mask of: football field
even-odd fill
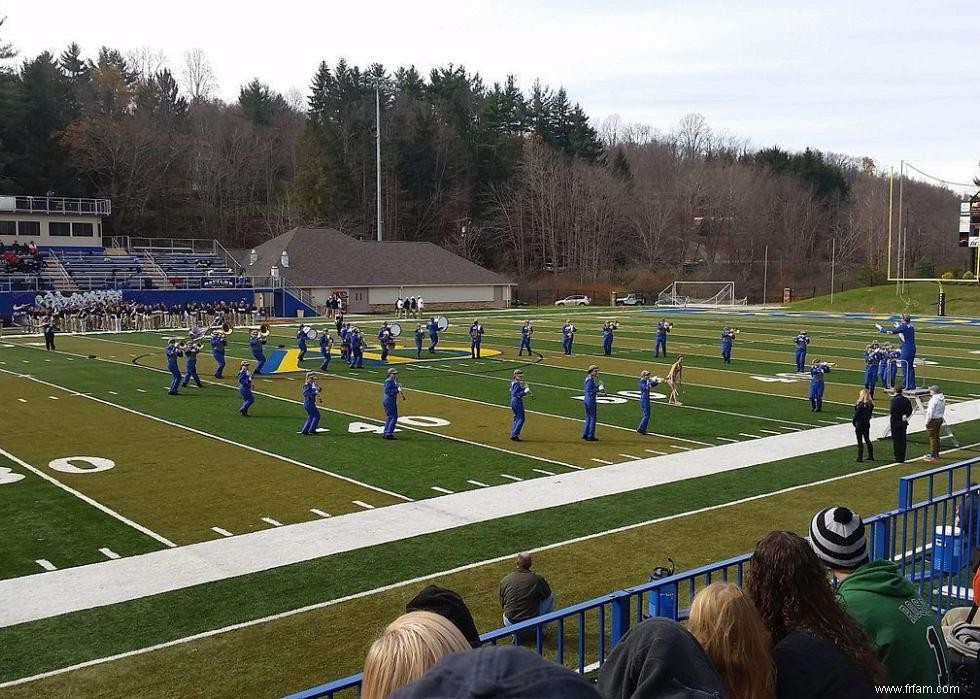
[[[500,625],[494,587],[516,551],[534,549],[563,606],[638,581],[670,554],[682,569],[750,549],[761,534],[775,527],[803,531],[812,512],[836,498],[868,514],[894,507],[896,476],[925,468],[921,462],[890,464],[891,442],[876,442],[877,462],[855,463],[849,422],[864,375],[863,347],[878,335],[872,324],[889,318],[821,314],[672,312],[644,309],[523,309],[477,314],[486,331],[481,359],[470,358],[467,330],[475,315],[453,313],[436,352],[417,359],[409,321],[388,364],[369,349],[362,369],[349,369],[335,351],[328,370],[317,374],[324,391],[319,435],[303,437],[302,371],[256,376],[250,417],[242,418],[235,376],[240,360],[251,360],[245,329],[229,337],[224,379],[216,379],[206,348],[197,364],[204,385],[169,396],[163,337],[185,331],[57,336],[57,352],[45,351],[39,337],[0,338],[0,496],[6,525],[0,554],[0,603],[13,606],[0,630],[0,696],[276,696],[357,671],[370,640],[426,580],[453,586],[471,603],[482,631]],[[944,462],[975,454],[980,428],[975,402],[980,396],[980,325],[964,321],[917,318],[918,384],[941,383],[951,407],[964,410],[955,429],[962,447],[944,454]],[[655,388],[650,434],[639,435],[638,374],[645,368],[662,378],[678,353],[686,358],[680,406],[666,405],[666,385]],[[808,357],[836,364],[827,378],[823,412],[810,412],[807,377],[795,373],[793,336],[803,329],[812,337]],[[581,440],[583,380],[588,365],[598,364],[605,389],[598,406],[598,443]],[[391,365],[404,388],[396,442],[381,440],[381,386]],[[509,380],[519,367],[533,389],[521,442],[510,441]],[[82,579],[127,570],[131,581],[147,560],[161,561],[128,591],[108,584],[106,597],[88,598]],[[673,322],[666,359],[653,357],[653,328],[663,315]],[[296,324],[273,325],[266,349],[295,347]],[[723,364],[719,349],[722,326],[738,327],[732,364]],[[603,356],[599,328],[606,318],[619,321],[611,357]],[[577,326],[573,355],[562,354],[560,328],[567,318]],[[531,319],[533,355],[518,357],[519,326]],[[64,598],[44,606],[45,581],[64,579]],[[381,317],[353,318],[372,344]],[[321,360],[312,341],[302,370],[318,370]],[[924,454],[924,434],[910,435],[910,458]],[[36,580],[41,601],[16,603]],[[887,396],[879,389],[876,415],[887,415]],[[402,522],[384,513],[416,513]],[[329,544],[330,555],[307,554]]]

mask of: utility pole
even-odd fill
[[[830,302],[833,306],[834,298],[835,276],[835,261],[836,241],[835,237],[832,241],[832,248],[831,271],[831,287]]]
[[[381,140],[380,111],[380,80],[376,86],[376,150],[377,172],[376,176],[377,182],[377,239],[380,243],[383,238],[382,192]]]
[[[766,245],[764,255],[764,285],[762,302],[763,308],[766,304],[767,292],[767,286],[768,264],[768,245]]]

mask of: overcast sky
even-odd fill
[[[612,114],[666,131],[686,113],[700,112],[713,128],[749,139],[754,147],[807,148],[872,157],[879,166],[897,166],[902,158],[934,176],[966,184],[980,173],[980,45],[975,0],[822,0],[818,2],[738,0],[621,0],[614,2],[504,0],[339,2],[172,0],[166,3],[105,0],[96,3],[8,0],[0,8],[8,18],[2,35],[26,57],[47,50],[58,53],[73,40],[90,56],[103,44],[126,51],[146,47],[164,51],[173,72],[179,73],[186,49],[203,48],[216,73],[222,98],[234,100],[241,85],[256,76],[284,94],[294,88],[304,94],[319,61],[343,58],[362,67],[377,60],[390,69],[412,63],[422,71],[451,62],[480,73],[488,84],[514,73],[525,88],[537,78],[554,87],[563,85],[597,123]]]

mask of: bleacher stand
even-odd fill
[[[152,288],[152,281],[143,274],[142,264],[137,256],[131,255],[109,255],[101,251],[72,251],[62,250],[54,254],[74,284],[81,290],[85,290],[114,288],[118,289],[131,288]]]
[[[169,250],[163,251],[147,250],[154,263],[162,269],[168,280],[175,288],[232,288],[243,285],[236,277],[233,271],[227,267],[226,263],[213,253],[203,253],[190,250]]]
[[[41,274],[44,268],[43,254],[38,251],[36,246],[18,245],[0,246],[0,290],[29,290],[51,288],[45,285]]]

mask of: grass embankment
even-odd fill
[[[805,310],[847,312],[897,313],[905,311],[921,315],[936,315],[938,295],[940,288],[938,283],[924,282],[906,283],[903,293],[897,292],[895,284],[856,288],[834,294],[833,304],[828,295],[792,303],[791,308],[795,310]],[[961,317],[980,316],[980,286],[975,283],[943,283],[942,289],[947,293],[947,315]]]

